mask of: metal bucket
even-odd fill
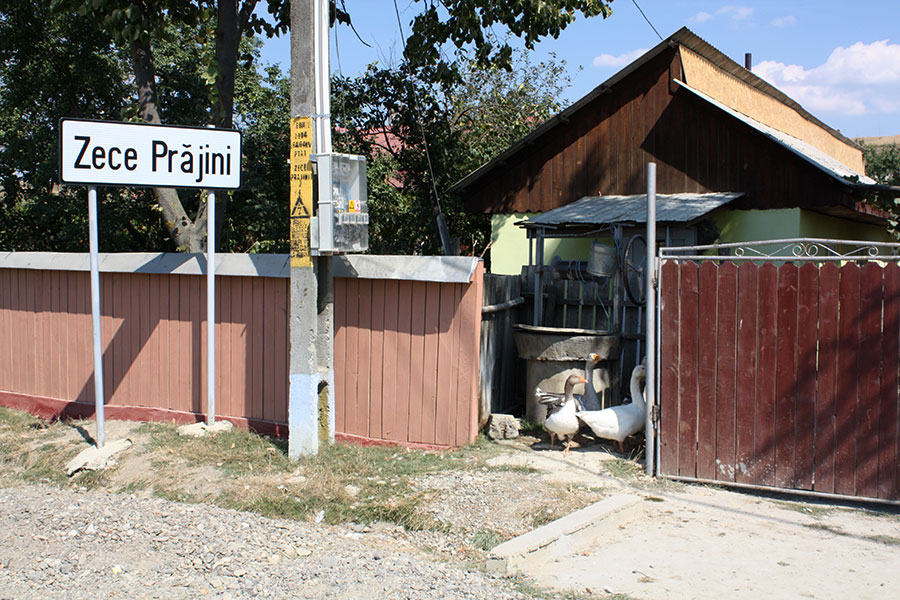
[[[598,277],[611,277],[615,276],[618,265],[617,249],[613,246],[597,242],[593,242],[591,248],[587,268],[588,273]]]

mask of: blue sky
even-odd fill
[[[900,0],[793,0],[734,3],[693,0],[636,0],[654,26],[664,38],[684,25],[742,65],[747,51],[753,54],[753,71],[781,89],[824,122],[851,137],[900,135]],[[613,0],[610,18],[578,19],[556,38],[541,41],[534,56],[539,61],[551,53],[566,61],[572,84],[565,94],[568,101],[577,100],[660,40],[630,0]],[[372,47],[367,49],[346,26],[332,30],[332,71],[339,70],[335,47],[340,50],[340,70],[345,76],[361,72],[368,63],[396,64],[401,46],[393,0],[345,0],[358,32]],[[286,71],[289,64],[289,43],[286,37],[265,43],[263,60],[280,63]],[[421,2],[397,0],[405,33],[409,31],[409,21],[421,8]]]

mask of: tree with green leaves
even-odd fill
[[[68,21],[89,24],[110,53],[128,59],[128,73],[109,74],[111,85],[123,86],[123,82],[136,93],[137,102],[118,111],[120,118],[156,123],[229,127],[235,124],[235,93],[242,61],[246,61],[241,41],[262,34],[282,33],[288,28],[291,0],[139,0],[36,0],[31,3],[9,0],[12,10],[33,5],[34,10],[60,23]],[[411,32],[404,49],[406,78],[445,86],[458,83],[461,76],[460,58],[471,54],[480,69],[491,65],[508,71],[512,66],[512,52],[508,43],[496,43],[495,28],[521,38],[529,48],[541,37],[558,35],[580,13],[585,16],[609,15],[609,1],[594,0],[415,0],[422,10],[413,18]],[[195,193],[157,188],[148,207],[162,223],[172,245],[182,250],[205,251],[207,203]],[[55,39],[64,55],[77,56],[67,36],[53,37],[53,30],[35,31],[33,39]],[[352,18],[343,0],[331,0],[333,20],[348,23]],[[116,111],[84,110],[81,116],[92,118],[115,118]],[[218,214],[227,220],[225,207],[230,195],[217,193]],[[276,236],[265,235],[265,247],[277,248]],[[261,18],[256,7],[265,5],[270,18]],[[160,58],[167,54],[178,62],[163,64]],[[96,71],[78,70],[76,79]],[[134,193],[135,199],[148,199],[145,193]],[[179,43],[167,53],[165,44]],[[202,74],[199,93],[196,71]],[[0,7],[1,19],[10,9]],[[46,10],[48,1],[53,7],[52,15]],[[60,110],[61,116],[79,114]],[[101,77],[107,72],[102,69],[95,72]],[[14,177],[20,177],[13,166]]]
[[[79,251],[87,249],[87,215],[82,188],[58,186],[58,120],[63,117],[136,120],[138,105],[129,100],[131,59],[91,17],[51,12],[49,2],[13,0],[0,11],[0,243],[1,249]],[[282,205],[287,206],[287,175],[288,81],[276,67],[257,72],[261,41],[247,36],[241,43],[241,61],[236,72],[234,120],[244,134],[244,189],[236,191],[224,227],[229,234],[220,246],[222,250],[286,250],[286,243],[279,243],[287,234],[286,207],[281,225],[274,216]],[[154,49],[161,120],[201,126],[209,121],[207,61],[194,31],[169,25]],[[102,251],[176,250],[180,244],[171,235],[152,189],[100,188],[100,242]],[[197,213],[204,203],[198,191],[184,191],[178,196],[186,211]]]
[[[380,69],[373,65],[358,78],[334,77],[332,85],[332,116],[336,129],[334,145],[341,151],[367,155],[369,173],[370,249],[377,253],[420,254],[441,253],[442,245],[435,215],[437,203],[462,254],[483,254],[490,239],[490,222],[485,216],[464,212],[460,198],[447,194],[444,190],[560,110],[559,99],[568,82],[564,63],[553,60],[534,65],[525,51],[512,55],[510,72],[498,67],[479,68],[476,59],[464,59],[457,62],[458,75],[452,83],[411,80],[407,68]]]
[[[866,174],[881,184],[895,186],[900,186],[900,146],[894,144],[882,146],[867,145],[862,143]],[[893,197],[878,195],[874,200],[875,205],[884,210],[890,215],[888,222],[890,233],[896,238],[900,239],[900,200]]]

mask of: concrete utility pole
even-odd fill
[[[317,453],[320,443],[332,441],[334,434],[333,298],[331,256],[313,258],[310,243],[310,227],[313,208],[313,175],[311,154],[330,151],[328,40],[328,0],[291,0],[291,213],[291,222],[289,406],[289,456]]]

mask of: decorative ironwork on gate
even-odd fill
[[[869,260],[900,261],[900,245],[895,243],[845,240],[817,238],[789,238],[783,239],[682,247],[660,248],[660,259],[741,261],[746,260],[834,261]]]

